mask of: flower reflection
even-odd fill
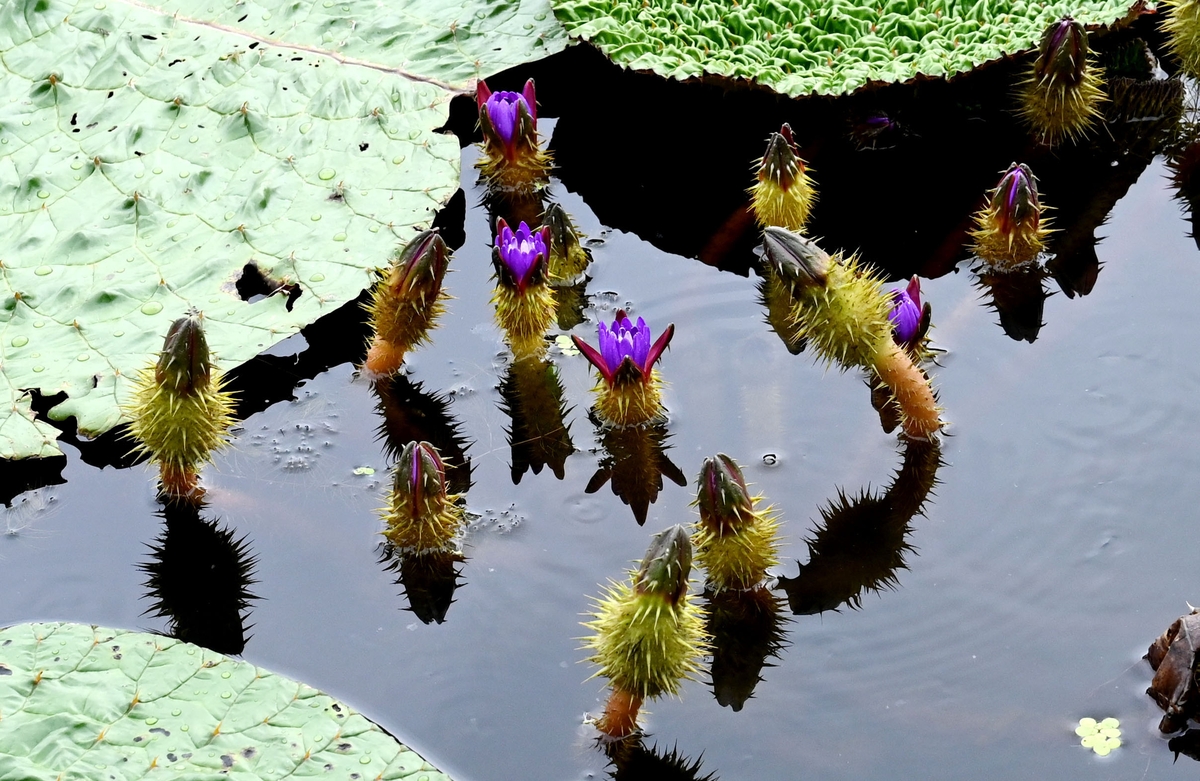
[[[557,479],[563,479],[565,474],[565,461],[574,451],[568,423],[564,422],[567,412],[563,398],[563,389],[556,366],[549,361],[525,357],[510,364],[501,380],[499,388],[503,409],[512,421],[508,434],[512,452],[511,476],[514,484],[518,484],[526,471],[531,470],[537,476],[547,464]]]
[[[978,270],[977,285],[989,299],[988,303],[995,309],[999,316],[1000,325],[1009,337],[1018,341],[1035,342],[1043,325],[1044,302],[1048,294],[1043,282],[1049,274],[1042,266],[1034,264],[1013,271],[997,272],[985,269]]]
[[[167,499],[157,514],[163,518],[164,528],[151,546],[150,560],[139,566],[148,576],[146,598],[152,602],[146,612],[167,619],[167,634],[182,641],[196,644],[224,654],[241,654],[245,648],[248,611],[251,601],[259,599],[248,590],[257,581],[253,578],[256,560],[244,536],[236,537],[234,531],[202,516],[203,504],[187,500]]]
[[[597,431],[603,452],[596,472],[586,486],[585,492],[589,494],[596,492],[611,480],[611,491],[630,507],[639,526],[645,523],[649,506],[656,501],[663,487],[663,476],[680,487],[687,486],[687,479],[679,468],[667,456],[669,434],[665,423],[661,422],[644,426],[632,426],[621,428],[609,427],[596,418]]]
[[[431,551],[419,556],[398,552],[389,546],[384,546],[381,562],[387,564],[386,569],[397,573],[396,584],[402,586],[409,603],[409,609],[421,621],[426,624],[444,622],[457,590],[463,584],[461,578],[461,566],[467,560],[460,551]]]
[[[715,593],[710,590],[704,591],[705,607],[708,614],[706,629],[712,639],[711,686],[719,704],[736,712],[741,710],[760,681],[763,668],[772,665],[768,660],[779,657],[785,645],[784,625],[789,619],[781,614],[784,601],[763,585],[743,590],[727,590]]]
[[[797,577],[779,577],[778,588],[785,591],[791,611],[799,615],[810,615],[837,609],[844,604],[857,610],[865,593],[898,587],[897,571],[906,568],[905,557],[912,548],[908,542],[912,517],[922,512],[942,462],[938,441],[903,439],[903,464],[889,487],[880,495],[864,492],[852,498],[842,493],[820,510],[822,522],[808,541],[809,561],[801,566]]]

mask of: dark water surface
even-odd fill
[[[949,421],[935,495],[912,523],[897,589],[861,594],[861,608],[790,617],[786,647],[740,712],[718,704],[706,680],[686,684],[682,698],[648,704],[648,744],[675,748],[721,779],[1156,779],[1196,777],[1192,759],[1175,759],[1155,729],[1161,714],[1144,692],[1151,672],[1141,657],[1149,643],[1200,597],[1200,572],[1193,528],[1200,518],[1199,368],[1200,257],[1160,157],[1143,170],[1098,232],[1101,272],[1089,296],[1051,295],[1035,342],[1009,339],[983,301],[969,266],[922,283],[943,354],[935,379]],[[455,296],[430,346],[410,357],[410,380],[451,399],[448,409],[470,444],[474,483],[466,502],[477,516],[467,537],[461,584],[442,623],[421,623],[380,555],[380,507],[388,472],[374,393],[346,361],[302,384],[295,397],[250,417],[234,442],[205,473],[210,503],[203,515],[233,529],[257,559],[244,658],[321,688],[365,713],[459,780],[604,778],[606,762],[582,720],[602,707],[605,690],[582,659],[580,617],[605,581],[622,577],[656,530],[693,520],[693,489],[666,483],[643,528],[608,487],[584,493],[601,456],[588,415],[592,380],[583,357],[557,355],[574,449],[560,481],[548,467],[513,484],[511,451],[497,385],[508,361],[489,307],[491,229],[465,152],[466,242],[452,260],[446,288]],[[605,228],[584,199],[557,182],[552,192],[593,240],[590,320],[574,330],[594,342],[594,318],[624,304],[658,330],[674,321],[678,335],[661,365],[671,417],[668,456],[692,481],[705,455],[730,453],[783,518],[784,576],[795,577],[826,502],[887,486],[903,460],[897,437],[883,433],[862,378],[817,366],[808,354],[793,356],[763,322],[754,280],[660,250],[633,234]],[[0,538],[0,623],[62,619],[163,632],[166,620],[145,614],[148,547],[163,531],[148,466],[97,469],[69,449],[65,484],[22,494],[2,516],[11,533]],[[1072,729],[1082,716],[1120,718],[1125,745],[1104,759],[1080,747]],[[282,356],[305,348],[297,336],[274,351]],[[358,332],[347,332],[346,356],[360,352]],[[884,241],[864,220],[863,243]]]

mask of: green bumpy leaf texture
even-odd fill
[[[448,777],[361,715],[316,689],[200,647],[161,636],[68,623],[20,624],[0,630],[0,778],[45,781],[68,778],[125,781],[149,776],[164,779],[265,781],[287,777],[309,777],[451,781]]]
[[[546,0],[410,0],[143,2],[132,0],[10,0],[0,4],[0,459],[57,454],[56,430],[33,417],[27,391],[67,395],[49,414],[55,420],[75,416],[81,433],[93,437],[121,423],[133,376],[153,361],[171,322],[193,306],[203,312],[208,339],[220,367],[228,370],[358,296],[399,243],[407,241],[457,189],[460,155],[456,139],[433,131],[445,123],[450,98],[491,72],[554,53],[567,42]],[[244,302],[235,287],[247,264],[292,292]]]
[[[553,0],[556,14],[571,36],[590,41],[619,65],[681,80],[705,75],[752,80],[789,96],[846,94],[873,82],[905,82],[919,75],[943,77],[969,70],[988,61],[1035,47],[1049,22],[1070,14],[1086,25],[1105,25],[1127,16],[1134,0],[1059,0],[1036,2],[1029,0],[611,0]]]

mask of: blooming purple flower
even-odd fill
[[[548,247],[550,240],[548,226],[533,232],[523,220],[514,233],[502,217],[498,222],[498,233],[495,248],[494,261],[501,279],[523,291],[530,282],[540,275],[544,277],[549,257]]]
[[[504,148],[507,156],[511,156],[515,151],[515,142],[520,130],[521,106],[531,121],[531,129],[536,130],[537,113],[534,83],[532,79],[526,82],[522,93],[507,91],[492,92],[482,80],[477,85],[477,103],[482,119],[485,112],[491,128]]]
[[[891,322],[896,340],[903,345],[910,345],[920,338],[921,323],[923,314],[920,299],[920,285],[919,278],[914,275],[908,284],[906,289],[895,289],[890,292],[893,302],[893,307],[888,316]]]
[[[574,343],[611,386],[619,371],[635,371],[635,377],[645,379],[650,377],[653,365],[658,361],[673,336],[675,325],[669,325],[664,333],[652,345],[650,329],[641,316],[634,324],[623,310],[618,310],[611,326],[601,322],[598,327],[599,352],[577,336],[573,336]]]

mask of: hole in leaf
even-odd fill
[[[287,298],[285,306],[288,311],[292,311],[295,302],[303,292],[299,285],[272,278],[265,274],[255,263],[247,263],[243,268],[241,273],[235,284],[236,291],[241,298],[248,303],[253,303],[281,292],[286,294]]]

